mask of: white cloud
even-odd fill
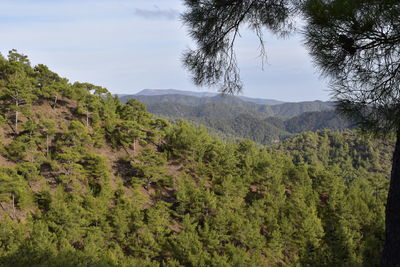
[[[147,19],[161,19],[174,20],[178,18],[179,16],[179,11],[175,9],[170,8],[168,9],[162,9],[155,5],[153,9],[147,9],[135,8],[134,12],[133,13],[135,16]]]

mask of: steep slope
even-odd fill
[[[305,101],[307,102],[289,103],[285,103],[278,105],[271,106],[271,108],[273,112],[273,116],[288,117],[292,117],[300,115],[306,112],[312,112],[329,110],[333,110],[334,108],[334,104],[330,102],[314,101]]]
[[[132,97],[146,104],[148,111],[159,116],[174,120],[181,118],[187,119],[193,122],[202,124],[211,130],[229,136],[234,136],[242,138],[249,138],[256,142],[263,144],[267,144],[285,139],[293,133],[297,133],[302,131],[315,130],[327,128],[336,129],[345,129],[348,123],[344,120],[334,115],[329,118],[329,122],[325,121],[319,121],[327,118],[317,112],[322,111],[334,110],[333,103],[328,102],[316,101],[270,105],[257,104],[252,102],[245,101],[237,97],[229,95],[220,95],[200,97],[199,93],[184,92],[181,94],[174,94],[181,91],[173,90],[145,90],[137,95],[120,97],[123,102]],[[307,124],[301,123],[303,119]]]
[[[232,143],[210,137],[205,129],[180,120],[172,125],[149,114],[142,103],[131,99],[123,105],[104,88],[86,83],[69,83],[43,65],[31,67],[26,57],[12,52],[8,59],[0,57],[1,90],[0,99],[0,266],[7,266],[316,266],[377,266],[382,245],[384,222],[384,207],[387,191],[387,176],[393,144],[390,140],[376,140],[354,132],[338,133],[327,131],[303,134],[271,147],[260,146],[248,140]],[[242,125],[251,119],[245,117],[237,124]]]
[[[269,144],[286,138],[296,133],[326,129],[338,130],[351,129],[355,129],[355,124],[350,122],[346,119],[339,116],[335,111],[331,110],[312,112],[305,112],[300,115],[291,118],[268,116],[264,113],[251,109],[245,107],[235,106],[230,103],[214,102],[193,106],[174,103],[172,98],[168,97],[151,98],[155,102],[147,105],[147,110],[152,113],[170,119],[184,118],[203,125],[210,129],[233,136],[244,138],[249,138],[254,141],[263,144]],[[270,113],[274,113],[273,109],[280,108],[279,112],[286,114],[289,112],[301,113],[303,110],[331,108],[331,103],[318,102],[304,103],[309,107],[304,109],[302,105],[293,104],[294,108],[291,112],[285,105],[278,105],[269,107]],[[175,95],[170,95],[175,99]]]
[[[247,108],[237,107],[224,103],[215,103],[213,102],[202,105],[196,106],[195,107],[191,106],[168,102],[164,102],[160,103],[151,104],[147,105],[147,110],[153,114],[170,116],[170,117],[193,118],[221,118],[230,119],[235,118],[239,115],[245,113],[250,114],[255,117],[261,118],[264,116],[258,112],[246,109]]]
[[[341,131],[347,129],[355,129],[357,125],[354,123],[343,117],[338,114],[333,110],[327,110],[329,111],[311,112],[306,112],[298,116],[289,119],[284,121],[285,128],[288,132],[295,133],[300,133],[306,131],[313,131],[325,129],[337,130]]]
[[[258,112],[239,107],[235,107],[224,103],[209,103],[195,107],[178,104],[173,104],[169,102],[164,102],[146,106],[148,111],[159,116],[163,116],[168,119],[183,118],[196,123],[203,125],[212,130],[231,136],[230,140],[234,140],[233,136],[241,138],[248,138],[256,142],[263,144],[269,144],[288,137],[290,133],[281,128],[279,128],[265,120],[264,121],[263,114]]]

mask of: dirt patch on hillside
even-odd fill
[[[17,165],[13,162],[8,160],[4,157],[0,155],[0,167],[9,168],[13,168]]]

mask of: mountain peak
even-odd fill
[[[143,89],[143,90],[139,92],[136,94],[137,96],[142,95],[148,96],[163,95],[176,94],[193,96],[198,97],[210,97],[218,95],[219,93],[201,91],[197,92],[191,91],[187,91],[172,89]]]

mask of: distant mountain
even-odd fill
[[[193,106],[185,105],[177,103],[163,102],[158,103],[150,104],[147,105],[147,110],[154,114],[170,116],[171,117],[194,118],[225,118],[229,119],[234,118],[242,114],[249,114],[254,117],[261,118],[265,116],[258,112],[241,107],[230,105],[226,103],[220,103],[212,102],[197,106]]]
[[[244,101],[237,97],[229,95],[216,95],[212,97],[198,97],[186,95],[174,94],[168,94],[166,95],[156,95],[152,96],[142,95],[135,95],[121,98],[122,102],[124,102],[128,99],[132,97],[142,102],[147,105],[159,103],[172,103],[190,106],[199,106],[204,105],[210,103],[224,103],[236,107],[244,108],[269,114],[272,114],[273,112],[269,105],[261,105],[250,102]]]
[[[170,119],[174,119],[183,118],[196,123],[201,124],[212,130],[232,136],[252,139],[253,141],[265,144],[276,142],[287,138],[294,134],[306,131],[313,131],[325,129],[339,130],[350,129],[355,127],[347,120],[339,116],[334,110],[330,110],[311,112],[306,112],[294,117],[289,118],[274,116],[268,116],[264,113],[244,108],[244,107],[233,106],[226,103],[208,103],[196,106],[192,106],[168,102],[159,102],[147,105],[147,110],[152,113]]]
[[[200,97],[210,97],[218,95],[218,93],[210,92],[200,92],[187,91],[172,89],[144,89],[136,94],[136,96],[147,96],[166,95],[175,94],[191,96]]]
[[[216,95],[212,97],[200,97],[177,94],[167,94],[163,95],[129,95],[119,97],[124,104],[129,98],[134,98],[147,105],[151,105],[161,103],[171,103],[194,107],[204,105],[208,103],[224,103],[232,106],[262,113],[263,116],[271,116],[292,117],[297,116],[305,112],[331,110],[334,108],[333,103],[329,102],[316,101],[312,101],[293,103],[287,103],[271,105],[261,104],[245,101],[237,97],[229,95]]]
[[[272,111],[273,109],[274,116],[291,117],[297,116],[302,114],[306,112],[315,112],[320,111],[333,110],[334,108],[334,103],[332,102],[325,102],[317,100],[315,101],[310,101],[290,103],[285,103],[278,105],[271,106]]]
[[[294,134],[306,131],[313,131],[325,129],[341,130],[349,128],[354,128],[350,122],[336,114],[333,102],[311,101],[292,103],[288,102],[279,104],[263,104],[262,100],[256,99],[259,103],[248,101],[246,97],[239,97],[205,92],[201,93],[173,90],[154,90],[146,89],[135,95],[130,95],[120,96],[121,101],[125,102],[130,98],[134,98],[142,102],[147,105],[147,110],[152,113],[165,118],[173,120],[183,118],[197,124],[201,124],[220,135],[223,134],[230,138],[233,137],[249,138],[256,142],[263,144],[273,143],[287,138]]]
[[[213,92],[205,92],[197,91],[199,92],[190,91],[186,91],[171,89],[145,89],[134,95],[136,96],[152,96],[175,95],[180,95],[198,97],[202,98],[203,97],[214,97],[222,94],[219,93]],[[235,98],[238,98],[247,102],[250,102],[258,104],[267,105],[275,105],[285,103],[277,100],[269,99],[254,98],[243,96],[235,96]],[[133,96],[133,95],[118,95],[120,96],[122,101],[129,98]]]
[[[147,110],[152,113],[170,119],[174,119],[183,118],[195,123],[203,125],[211,130],[231,136],[251,139],[258,143],[265,144],[276,142],[292,135],[283,129],[279,128],[265,120],[263,114],[258,112],[246,109],[242,107],[233,106],[226,103],[208,103],[197,106],[191,106],[167,102],[161,102],[147,105]]]
[[[265,99],[253,98],[242,96],[236,96],[239,98],[245,101],[263,105],[276,105],[285,103],[285,102],[277,100],[269,99]]]
[[[334,110],[325,110],[327,111],[310,112],[306,112],[298,116],[289,119],[284,122],[285,128],[288,132],[295,133],[299,133],[307,131],[315,131],[325,129],[335,130],[342,131],[346,129],[354,129],[358,126],[353,122],[341,116]]]

